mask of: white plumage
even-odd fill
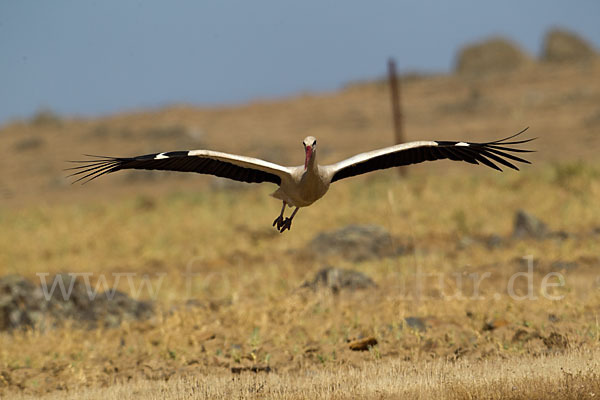
[[[282,211],[272,224],[281,232],[290,229],[292,220],[299,208],[309,206],[324,195],[328,190],[331,183],[339,180],[377,170],[441,159],[447,159],[485,165],[501,171],[496,163],[518,170],[512,162],[530,163],[528,161],[513,154],[532,151],[512,147],[535,139],[509,141],[524,132],[527,128],[517,134],[504,139],[491,142],[477,143],[450,141],[415,141],[359,154],[334,164],[321,166],[317,162],[317,141],[312,135],[304,139],[305,163],[300,166],[286,167],[256,158],[231,154],[208,150],[198,150],[166,152],[127,158],[97,156],[93,159],[74,162],[83,164],[70,169],[75,171],[71,176],[79,176],[75,182],[83,180],[90,181],[102,175],[125,169],[169,170],[209,174],[249,183],[270,182],[279,185],[273,196],[283,201]],[[283,217],[286,205],[296,208],[288,219]]]

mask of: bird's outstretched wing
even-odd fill
[[[401,144],[357,155],[326,167],[331,171],[332,177],[331,182],[377,170],[441,159],[448,159],[456,161],[463,161],[473,164],[483,164],[494,169],[501,171],[503,170],[495,164],[497,163],[516,170],[519,168],[510,161],[525,163],[531,162],[510,153],[524,153],[533,151],[515,148],[513,146],[529,142],[536,138],[514,141],[509,141],[529,129],[526,128],[520,132],[507,138],[491,142],[477,143],[450,141],[418,141]]]
[[[88,156],[92,159],[81,161],[71,161],[82,165],[67,169],[74,172],[68,177],[78,177],[73,183],[80,181],[88,182],[102,175],[126,169],[166,170],[171,171],[193,172],[227,178],[238,181],[251,183],[270,182],[280,185],[283,178],[290,176],[290,172],[288,168],[259,159],[207,150],[192,150],[190,151],[179,151],[151,154],[128,158],[99,156]]]

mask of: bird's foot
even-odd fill
[[[283,216],[281,215],[274,220],[273,225],[274,226],[276,226],[277,230],[280,230],[282,225],[283,225],[284,221]]]
[[[286,229],[288,230],[292,229],[291,228],[292,219],[288,218],[287,218],[282,222],[280,227],[278,227],[280,233],[283,233]]]

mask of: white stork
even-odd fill
[[[103,175],[125,169],[163,170],[193,172],[212,175],[250,183],[270,182],[280,186],[271,196],[283,201],[281,212],[272,224],[281,232],[291,228],[292,220],[300,208],[309,206],[322,197],[328,191],[330,184],[339,180],[377,170],[441,159],[447,159],[475,164],[481,163],[496,170],[502,171],[494,162],[516,170],[516,166],[508,160],[529,164],[530,162],[511,153],[523,153],[532,151],[511,147],[515,145],[526,143],[534,139],[509,141],[524,132],[527,128],[508,138],[490,142],[476,143],[458,141],[417,141],[400,144],[360,154],[331,165],[318,165],[317,160],[317,140],[310,135],[303,140],[305,152],[305,163],[300,166],[286,167],[259,159],[207,150],[173,151],[127,158],[98,156],[90,160],[73,162],[83,164],[69,169],[76,171],[69,176],[81,175],[75,182],[87,179],[84,183]],[[284,219],[285,206],[296,207],[290,217]]]

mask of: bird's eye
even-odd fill
[[[317,143],[316,140],[315,140],[312,145],[312,146],[316,146]]]

